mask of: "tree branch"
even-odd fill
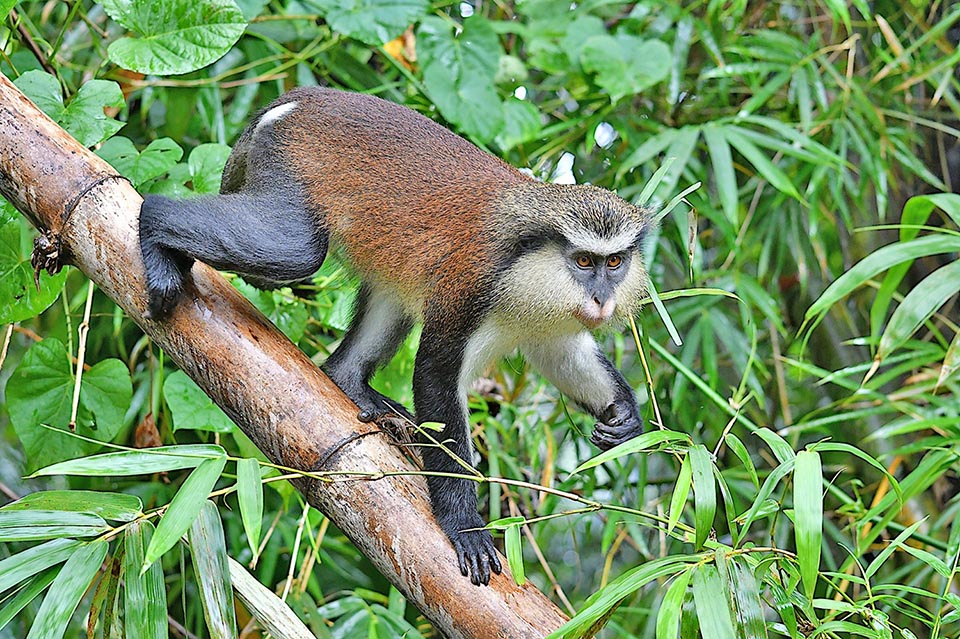
[[[290,342],[215,271],[197,263],[184,299],[167,322],[144,320],[146,301],[137,229],[141,196],[108,165],[75,141],[24,97],[8,79],[0,75],[0,192],[38,227],[61,239],[63,255],[121,307],[221,407],[274,463],[309,470],[333,450],[322,471],[367,473],[415,471],[413,467],[383,436],[355,437],[376,427],[357,422],[355,406]],[[424,482],[420,477],[393,476],[374,481],[298,482],[309,503],[325,513],[375,565],[440,631],[451,638],[542,637],[563,623],[563,614],[533,585],[516,586],[507,571],[491,580],[490,587],[476,587],[458,573],[455,552],[432,516]]]

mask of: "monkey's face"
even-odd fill
[[[614,242],[581,241],[585,238],[554,237],[540,236],[521,236],[517,248],[520,254],[505,274],[500,300],[500,311],[513,321],[525,324],[529,330],[570,333],[586,328],[592,330],[611,324],[623,324],[635,310],[646,289],[647,276],[634,237]]]

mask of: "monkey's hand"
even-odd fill
[[[620,400],[609,405],[600,416],[600,422],[596,423],[590,439],[592,443],[602,450],[608,450],[643,433],[643,426],[637,406],[631,402]]]
[[[455,522],[453,516],[447,521],[439,521],[440,525],[450,539],[457,553],[460,572],[464,576],[469,576],[471,581],[475,585],[488,585],[491,571],[499,575],[503,571],[494,545],[492,536],[488,530],[470,530],[484,527],[484,523],[478,515],[474,518],[469,519],[457,517]]]

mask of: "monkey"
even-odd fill
[[[180,300],[194,260],[237,274],[262,289],[302,282],[318,270],[330,248],[339,252],[361,280],[350,328],[321,368],[357,406],[360,422],[380,422],[391,417],[414,418],[403,406],[369,387],[371,375],[390,360],[417,321],[423,325],[412,378],[415,423],[443,423],[436,445],[420,446],[433,514],[456,551],[459,571],[478,586],[503,571],[490,533],[478,511],[475,481],[451,477],[474,463],[467,405],[468,386],[492,363],[519,349],[530,364],[597,421],[589,441],[604,451],[644,432],[634,390],[602,351],[592,332],[602,327],[622,325],[637,310],[649,284],[641,247],[652,225],[650,213],[597,186],[552,184],[538,181],[411,109],[370,95],[305,86],[287,92],[257,114],[238,139],[225,165],[220,194],[177,200],[147,194],[140,211],[139,238],[146,276],[147,318],[158,322],[169,316]]]

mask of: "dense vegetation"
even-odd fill
[[[558,636],[575,637],[612,612],[602,637],[953,637],[960,634],[957,462],[960,449],[960,197],[950,194],[960,179],[959,7],[938,1],[640,2],[545,0],[435,5],[423,0],[340,2],[328,0],[54,0],[20,3],[0,30],[0,70],[84,144],[95,148],[143,193],[214,193],[230,144],[255,111],[293,85],[321,84],[376,94],[418,110],[540,178],[595,183],[667,213],[646,254],[666,314],[647,306],[633,330],[605,338],[641,399],[652,432],[589,469],[571,472],[596,453],[583,436],[593,426],[516,357],[500,366],[471,406],[484,474],[549,487],[553,492],[490,485],[483,492],[484,512],[500,523],[527,576],[576,617]],[[43,278],[37,292],[28,260],[33,229],[6,203],[0,211],[0,323],[3,329],[0,485],[7,501],[32,493],[29,503],[0,509],[0,637],[82,637],[91,606],[90,636],[159,636],[168,628],[209,637],[202,604],[218,576],[186,568],[200,561],[205,534],[217,540],[263,584],[278,591],[318,637],[433,637],[433,631],[335,529],[284,481],[260,481],[259,453],[131,321],[75,269]],[[353,292],[350,276],[331,259],[306,299],[236,285],[312,357],[321,362],[345,329]],[[62,460],[112,451],[107,445],[195,445],[156,465],[120,454],[73,475],[21,476]],[[376,380],[388,395],[408,400],[414,342]],[[88,363],[73,417],[74,356],[83,343]],[[158,591],[149,613],[123,616],[124,604]],[[200,509],[186,545],[177,542],[189,526],[175,515]],[[134,579],[145,557],[154,567]],[[77,436],[62,433],[74,417]],[[203,503],[216,490],[217,509]]]

